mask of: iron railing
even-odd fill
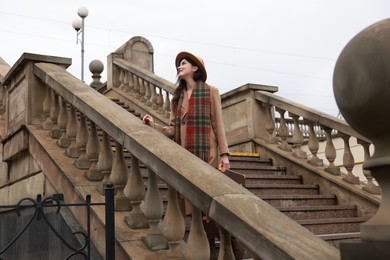
[[[85,203],[62,203],[63,195],[61,194],[57,194],[49,196],[43,198],[40,193],[35,200],[31,198],[24,198],[14,205],[0,205],[0,209],[8,209],[15,210],[18,217],[21,217],[21,210],[27,208],[33,208],[34,212],[25,225],[6,246],[0,245],[0,260],[3,260],[2,255],[13,245],[14,245],[35,219],[39,221],[43,220],[44,222],[55,235],[71,252],[71,253],[63,259],[69,259],[72,257],[77,255],[89,260],[91,259],[90,228],[90,222],[91,206],[105,206],[106,224],[106,259],[115,259],[115,237],[114,198],[114,188],[112,183],[107,183],[105,190],[105,203],[91,203],[91,196],[87,195],[85,199]],[[45,213],[44,208],[56,208],[55,214],[59,214],[62,207],[77,207],[82,206],[86,207],[87,223],[87,227],[85,232],[80,230],[72,233],[75,237],[81,236],[81,239],[78,239],[81,244],[79,248],[73,246],[63,238],[50,221]]]

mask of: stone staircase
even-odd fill
[[[286,168],[272,165],[272,161],[256,157],[230,156],[231,170],[232,170],[245,176],[245,184],[246,188],[274,207],[299,223],[314,233],[338,248],[341,241],[347,241],[360,240],[360,224],[368,220],[367,218],[359,217],[356,205],[339,205],[336,196],[332,194],[321,194],[319,186],[304,184],[301,176],[289,175]]]

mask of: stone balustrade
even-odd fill
[[[362,184],[362,189],[373,194],[380,194],[379,186],[375,184],[369,171],[364,171],[365,180],[360,181],[359,176],[354,175],[353,170],[356,167],[353,153],[350,146],[350,138],[355,138],[361,149],[354,149],[358,154],[354,155],[362,157],[366,160],[369,158],[369,148],[371,141],[352,129],[345,121],[301,105],[298,105],[291,101],[263,91],[258,91],[256,94],[256,100],[262,103],[267,103],[267,108],[272,110],[264,116],[273,116],[278,112],[280,120],[269,118],[268,121],[278,121],[279,126],[273,126],[276,136],[280,137],[281,142],[280,149],[289,152],[294,156],[300,158],[308,158],[307,162],[315,166],[324,167],[324,170],[330,174],[342,176],[343,181],[353,184]],[[334,144],[335,140],[341,138],[343,145],[337,152]],[[286,110],[291,118],[292,124],[287,124],[285,118]],[[271,140],[273,133],[262,138],[271,143],[275,141]],[[302,151],[303,142],[307,142],[307,153]],[[321,159],[317,155],[323,153],[325,158]],[[340,161],[342,165],[336,166],[335,161]],[[341,167],[346,169],[346,174],[342,173]],[[320,143],[325,143],[320,151]],[[360,167],[363,163],[359,162]],[[280,131],[283,128],[287,130]]]
[[[168,118],[170,114],[170,100],[175,88],[173,84],[147,70],[121,58],[115,58],[112,63],[117,66],[120,72],[118,89],[130,94],[140,101],[142,103],[151,108],[158,113]]]
[[[235,151],[259,152],[257,142],[260,140],[269,145],[275,145],[282,153],[297,158],[302,163],[314,166],[333,176],[337,176],[345,182],[351,185],[356,185],[366,192],[376,195],[380,194],[380,189],[368,170],[362,170],[362,165],[370,156],[371,141],[354,130],[343,120],[321,112],[276,95],[277,87],[248,84],[242,87],[222,95],[223,108],[226,131],[231,149]],[[353,143],[353,149],[350,148]],[[359,160],[355,160],[356,156]]]

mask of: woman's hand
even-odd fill
[[[218,169],[219,170],[222,172],[226,172],[225,171],[230,169],[230,164],[229,159],[227,154],[224,154],[220,156],[220,161]]]
[[[144,124],[148,124],[150,126],[154,128],[155,124],[153,119],[150,115],[146,114],[142,119],[142,120]]]

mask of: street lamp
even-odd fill
[[[81,79],[84,83],[84,37],[84,31],[85,29],[84,24],[84,20],[88,15],[88,9],[85,7],[80,7],[78,10],[78,14],[81,18],[81,22],[80,20],[74,20],[72,24],[73,28],[75,29],[77,33],[76,38],[76,43],[78,43],[79,39],[78,37],[81,32],[81,37],[82,37],[80,41],[81,43]]]

